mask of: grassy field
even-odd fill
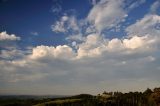
[[[34,105],[35,106],[42,106],[55,105],[65,104],[69,104],[78,103],[82,101],[81,99],[68,99],[60,100],[61,99],[47,102]]]

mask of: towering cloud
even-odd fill
[[[60,45],[56,47],[50,46],[51,47],[47,46],[45,46],[41,45],[43,46],[38,46],[34,48],[33,49],[31,57],[33,59],[44,59],[42,58],[47,59],[53,59],[55,58],[60,59],[58,58],[63,59],[72,59],[74,56],[75,55],[74,52],[71,47],[70,47],[66,45],[60,46],[62,45]]]

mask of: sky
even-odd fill
[[[93,94],[95,95],[104,91],[119,91],[123,92],[134,91],[143,91],[148,88],[152,88],[160,86],[160,25],[160,0],[0,0],[0,95],[10,95],[15,94],[20,95],[25,94],[30,95],[42,95],[46,94],[67,95],[71,95],[85,93]]]

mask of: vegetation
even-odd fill
[[[96,95],[98,96],[94,96],[87,94],[82,94],[74,96],[59,98],[37,98],[29,98],[31,99],[23,98],[7,98],[1,97],[0,100],[0,106],[160,106],[160,88],[156,88],[152,90],[148,88],[146,91],[142,92],[131,92],[127,93],[115,92],[104,92],[101,94]]]

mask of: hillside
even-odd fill
[[[82,94],[68,97],[54,98],[38,98],[40,99],[34,98],[27,99],[25,98],[2,98],[1,96],[0,101],[0,106],[160,106],[160,88],[156,88],[152,90],[148,88],[148,89],[143,92],[131,92],[127,93],[115,92],[104,92],[101,94],[97,94],[99,95],[95,96],[87,94]]]

